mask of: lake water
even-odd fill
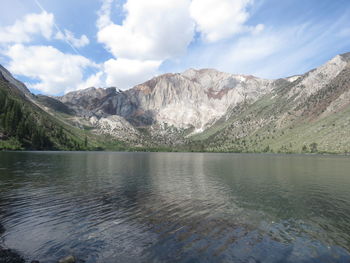
[[[3,244],[18,251],[29,260],[35,259],[44,262],[55,262],[62,257],[73,255],[86,262],[228,262],[350,262],[350,157],[281,155],[175,153],[135,153],[25,152],[0,152],[0,222],[6,230],[0,237]]]

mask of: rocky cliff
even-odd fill
[[[274,81],[261,79],[252,76],[236,75],[221,72],[211,69],[196,70],[191,69],[179,74],[168,74],[162,75],[126,91],[118,91],[114,88],[102,89],[91,88],[80,91],[71,92],[58,99],[76,112],[79,116],[90,119],[93,124],[98,125],[99,119],[103,121],[110,116],[119,116],[123,118],[135,127],[171,127],[181,130],[191,129],[191,133],[197,133],[202,132],[227,113],[228,109],[233,107],[242,102],[253,102],[265,94],[271,92]]]
[[[182,73],[161,75],[125,91],[112,87],[104,89],[94,87],[69,93],[59,97],[33,96],[23,84],[12,78],[6,69],[0,68],[1,74],[31,100],[53,116],[66,124],[97,135],[106,135],[134,146],[147,147],[161,146],[178,147],[186,147],[181,149],[220,151],[273,151],[292,152],[311,151],[311,143],[323,151],[340,152],[350,151],[349,117],[350,107],[350,53],[337,56],[318,68],[304,74],[275,80],[261,79],[253,76],[229,74],[212,69],[190,69]]]

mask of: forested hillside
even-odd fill
[[[12,87],[12,84],[0,76],[0,149],[7,149],[16,150],[20,149],[41,150],[83,150],[88,148],[88,144],[87,139],[78,137],[61,123],[53,118],[30,101],[18,90]]]

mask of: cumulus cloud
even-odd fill
[[[115,58],[105,62],[104,67],[107,85],[112,85],[124,89],[140,83],[157,74],[159,67],[164,60],[178,56],[183,54],[193,39],[194,31],[194,22],[191,18],[189,12],[190,0],[151,0],[147,1],[141,0],[129,0],[123,5],[123,9],[126,15],[121,25],[113,23],[111,19],[111,10],[113,1],[107,0],[103,4],[99,13],[99,17],[97,24],[99,31],[97,35],[99,43],[103,43]]]
[[[48,40],[55,39],[65,41],[74,47],[83,47],[89,43],[87,36],[83,35],[77,39],[72,32],[68,30],[60,31],[54,20],[54,15],[43,10],[40,14],[29,14],[18,20],[12,25],[4,27],[0,27],[0,44],[3,44],[0,53],[5,56],[8,61],[8,69],[15,74],[24,76],[35,81],[26,84],[31,88],[49,94],[60,94],[69,90],[74,90],[85,85],[97,84],[93,75],[84,81],[84,72],[87,67],[97,67],[97,65],[81,55],[75,55],[64,53],[51,46],[29,46],[36,36],[41,36]]]
[[[221,1],[213,0],[192,0],[190,8],[190,13],[197,25],[197,30],[202,33],[204,39],[209,42],[213,42],[230,37],[235,34],[245,31],[252,31],[257,32],[263,29],[262,25],[258,25],[257,27],[249,27],[245,25],[249,17],[249,14],[247,10],[248,6],[254,1],[250,0],[219,0]]]
[[[120,58],[118,59],[110,59],[104,63],[104,70],[107,76],[106,81],[107,86],[116,86],[122,89],[126,89],[141,83],[157,74],[158,69],[162,61],[153,60],[153,61],[148,60],[146,61],[133,60],[129,59]]]
[[[13,25],[4,27],[0,27],[0,43],[23,43],[32,41],[33,35],[40,35],[46,38],[46,39],[50,39],[52,35],[53,30],[54,18],[53,14],[44,11],[39,14],[30,14],[26,15],[23,19],[16,21]]]
[[[111,16],[111,10],[115,1],[111,0],[105,0],[102,5],[97,23],[98,31],[97,38],[115,58],[105,63],[107,84],[125,88],[146,80],[158,71],[158,67],[165,61],[169,59],[174,59],[184,54],[195,36],[195,30],[201,33],[204,39],[210,42],[218,41],[240,32],[247,31],[257,34],[264,29],[263,25],[249,27],[244,25],[250,16],[246,8],[251,4],[253,0],[223,0],[219,1],[211,0],[127,0],[123,6],[125,17],[121,24],[113,23]]]
[[[21,44],[15,44],[7,50],[6,54],[10,60],[8,67],[10,71],[16,74],[26,76],[37,81],[35,84],[29,84],[30,88],[41,91],[48,94],[59,94],[66,91],[76,89],[84,80],[84,69],[88,67],[96,67],[98,66],[88,59],[82,56],[63,53],[57,49],[51,46],[25,46]]]
[[[189,0],[152,0],[148,1],[140,0],[128,0],[123,7],[126,17],[121,26],[108,21],[108,8],[104,6],[105,11],[99,21],[100,30],[97,35],[99,42],[103,43],[112,54],[116,57],[141,60],[166,59],[183,53],[192,39],[194,30],[194,24],[189,15]]]
[[[116,57],[120,57],[129,59],[150,60],[167,59],[183,53],[193,38],[194,28],[194,24],[189,15],[189,6],[190,2],[187,0],[151,0],[147,1],[141,0],[128,0],[123,6],[126,16],[121,25],[112,23],[108,18],[109,11],[107,3],[102,7],[105,12],[101,12],[101,16],[98,23],[99,28],[98,37],[98,41],[104,44],[111,53]]]
[[[55,36],[56,39],[66,41],[72,45],[77,48],[83,47],[89,44],[90,42],[87,36],[86,35],[82,35],[80,38],[76,38],[72,32],[66,29],[65,28],[64,32],[60,31],[57,32]]]
[[[104,28],[111,24],[112,24],[111,17],[112,3],[113,5],[114,0],[104,0],[103,2],[102,0],[102,5],[99,11],[98,12],[97,27],[100,29]]]
[[[76,87],[74,87],[70,89],[65,90],[65,93],[72,91],[77,90],[85,89],[91,87],[106,87],[105,80],[105,74],[101,71],[99,71],[95,74],[93,74],[86,79],[86,80],[82,82]]]
[[[103,0],[96,24],[98,29],[97,40],[114,56],[98,66],[86,58],[80,55],[76,49],[88,45],[90,41],[86,35],[77,36],[72,32],[66,29],[61,30],[55,23],[54,15],[43,10],[40,14],[30,14],[19,20],[10,26],[0,28],[0,44],[3,43],[1,53],[7,56],[11,70],[16,74],[35,79],[35,83],[30,85],[31,88],[50,94],[58,94],[76,89],[86,88],[92,86],[115,86],[122,89],[129,88],[144,81],[160,73],[159,67],[166,61],[175,60],[185,55],[191,42],[198,46],[204,46],[209,42],[216,45],[220,40],[228,38],[238,33],[248,32],[253,36],[259,35],[264,29],[264,25],[250,26],[245,25],[249,18],[248,8],[254,0],[159,0],[126,0],[122,7],[124,18],[120,23],[114,23],[111,10],[116,6],[117,0]],[[51,46],[34,46],[29,44],[37,34],[49,40],[62,40],[69,44],[77,55],[67,54]],[[98,68],[99,72],[94,72],[86,78],[88,67]],[[203,38],[195,39],[196,32],[200,33]],[[206,56],[212,56],[220,52],[216,50]],[[229,57],[237,57],[239,53],[235,55],[230,51]]]
[[[89,76],[86,80],[81,82],[76,88],[70,89],[66,89],[65,92],[68,92],[74,90],[84,89],[90,87],[116,87],[123,90],[128,89],[136,85],[141,83],[146,80],[151,78],[159,73],[158,70],[159,66],[163,62],[155,60],[149,60],[143,61],[128,59],[118,58],[120,59],[110,59],[103,63],[100,68],[101,70],[96,73]]]

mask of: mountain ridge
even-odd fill
[[[158,76],[125,91],[112,87],[106,89],[93,87],[68,93],[60,97],[34,96],[29,92],[31,100],[40,107],[51,114],[51,116],[79,129],[97,136],[105,136],[123,142],[132,147],[147,149],[157,147],[178,150],[257,152],[310,152],[316,150],[309,145],[318,145],[318,151],[339,153],[350,151],[350,141],[346,140],[343,146],[332,147],[328,144],[337,142],[329,134],[334,137],[346,134],[333,126],[327,128],[328,133],[318,138],[320,130],[315,123],[326,122],[342,113],[350,112],[350,52],[336,56],[325,64],[304,74],[271,80],[263,79],[254,76],[221,72],[214,69],[189,69],[181,73],[169,73]],[[309,126],[312,131],[315,127],[315,140],[305,139],[298,132],[308,134]],[[335,123],[347,127],[347,114]],[[20,85],[18,89],[28,96],[27,92]],[[327,138],[324,143],[321,138]]]

